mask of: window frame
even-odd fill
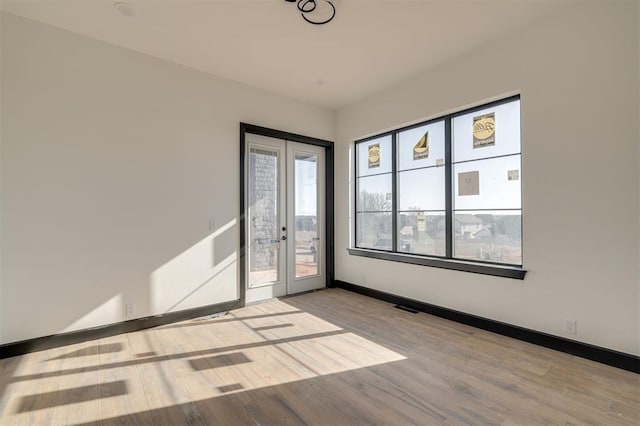
[[[424,121],[395,129],[354,141],[353,170],[353,221],[352,242],[347,250],[350,255],[361,256],[377,259],[483,274],[522,280],[525,276],[522,234],[522,171],[520,175],[520,225],[522,265],[514,265],[482,260],[472,260],[454,257],[454,248],[455,240],[453,221],[455,212],[454,207],[453,144],[452,125],[454,118],[478,111],[521,100],[521,96],[518,94],[462,110],[446,114]],[[398,251],[398,214],[399,210],[398,169],[398,136],[401,132],[429,125],[440,121],[444,122],[445,134],[444,147],[445,201],[445,256],[406,253]],[[358,199],[359,193],[358,158],[358,145],[391,136],[391,178],[392,182],[391,223],[392,246],[390,250],[357,247],[358,225]],[[520,155],[520,170],[522,170],[522,140],[520,140],[520,153],[508,155]],[[469,161],[480,161],[484,158]]]

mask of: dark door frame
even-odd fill
[[[239,256],[240,267],[239,278],[239,285],[240,305],[244,307],[246,298],[246,245],[245,190],[245,179],[246,175],[245,164],[245,145],[247,133],[270,137],[317,146],[325,148],[325,191],[326,245],[325,261],[326,265],[326,287],[335,287],[335,277],[334,266],[335,258],[334,235],[334,143],[330,141],[268,128],[240,122],[240,233]]]

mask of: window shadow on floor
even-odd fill
[[[73,358],[96,355],[108,353],[114,353],[119,352],[123,350],[123,345],[120,343],[111,343],[109,344],[102,344],[90,346],[71,352],[57,356],[58,357],[49,358],[47,361],[64,359]]]
[[[66,389],[59,389],[55,391],[47,392],[24,396],[20,400],[16,413],[21,413],[49,408],[64,405],[74,404],[109,397],[123,395],[127,394],[127,386],[124,380],[77,387]]]

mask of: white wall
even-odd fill
[[[564,318],[578,320],[577,340],[640,355],[640,256],[639,59],[638,6],[634,1],[618,4],[593,2],[571,6],[566,12],[504,38],[433,71],[339,111],[336,124],[333,113],[5,13],[1,21],[0,239],[0,344],[125,320],[123,304],[136,303],[138,317],[230,300],[237,297],[238,187],[238,123],[242,121],[327,139],[339,138],[336,156],[336,278],[560,336]],[[349,256],[346,252],[349,228],[348,163],[349,145],[354,139],[514,92],[522,92],[524,245],[525,281],[519,281]]]
[[[3,125],[2,102],[3,95],[2,88],[2,65],[1,67],[2,60],[1,49],[3,36],[3,32],[1,31],[2,25],[1,15],[0,17],[0,343],[4,342],[2,339],[3,321],[1,312],[2,306],[2,275],[1,271],[2,263],[2,219],[3,215],[2,210],[2,165],[2,131]]]
[[[531,27],[488,44],[446,65],[338,112],[336,227],[336,278],[345,281],[536,330],[632,354],[640,354],[639,201],[639,67],[638,2],[581,2]],[[349,229],[348,160],[350,144],[356,139],[514,92],[521,92],[522,108],[524,267],[529,271],[524,281],[507,279],[351,256],[347,253]],[[564,335],[563,319],[575,319],[578,324],[578,336]]]
[[[238,295],[237,263],[239,206],[239,121],[332,140],[336,129],[334,113],[55,28],[4,13],[1,19],[2,138],[0,171],[2,215],[0,344],[125,320],[124,304],[136,304],[135,318],[237,299]]]

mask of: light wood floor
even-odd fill
[[[423,313],[413,314],[393,308],[390,304],[338,289],[332,289],[243,308],[218,318],[204,318],[25,355],[0,361],[0,425],[116,424],[169,425],[319,424],[332,425],[365,424],[417,424],[424,425],[495,424],[499,425],[572,424],[638,425],[640,421],[640,379],[639,375],[444,320]]]

